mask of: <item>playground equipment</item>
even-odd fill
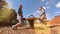
[[[13,28],[19,26],[17,25],[22,25],[23,26],[25,20],[27,20],[29,22],[30,26],[30,28],[34,29],[34,21],[36,20],[40,20],[43,24],[46,20],[46,16],[45,11],[43,7],[39,7],[41,8],[39,9],[41,14],[40,13],[40,18],[37,18],[32,15],[31,15],[27,18],[23,18],[22,6],[21,4],[18,11],[19,16],[22,16],[20,17],[21,21],[20,19],[21,23],[16,24]]]
[[[28,16],[30,17],[25,19],[28,20],[29,23],[31,28],[34,28],[34,22],[35,20],[39,20],[43,23],[46,23],[46,16],[45,11],[43,7],[40,7],[39,11],[40,9],[40,18],[37,18],[32,15]]]
[[[31,15],[28,18],[23,18],[23,12],[22,12],[22,9],[23,7],[22,4],[19,6],[18,13],[19,14],[19,17],[17,18],[17,22],[18,24],[15,25],[15,26],[19,26],[20,25],[20,26],[23,26],[24,25],[24,21],[26,21],[27,20],[29,22],[31,28],[34,28],[34,22],[35,20],[40,20],[43,23],[46,21],[46,14],[45,14],[45,9],[43,7],[41,7],[39,9],[40,10],[40,18],[36,18],[36,17],[34,17],[33,15]],[[12,10],[12,14],[11,15],[13,16],[10,18],[9,17],[6,19],[6,21],[8,21],[7,23],[9,23],[9,22],[15,22],[12,19],[16,20],[15,13],[14,13],[14,10]],[[8,6],[8,4],[4,0],[0,0],[0,11],[4,6]],[[5,22],[5,19],[3,23],[7,24]],[[11,12],[10,10],[8,14]],[[10,19],[10,20],[7,19]],[[2,12],[2,11],[1,11]],[[15,18],[14,17],[15,17]],[[11,21],[10,20],[11,20]]]
[[[27,18],[26,19],[29,23],[31,28],[33,29],[34,27],[34,21],[37,20],[41,20],[38,18],[36,18],[32,15],[31,15]]]

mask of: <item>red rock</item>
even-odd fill
[[[50,21],[50,25],[60,25],[60,15],[56,16]]]

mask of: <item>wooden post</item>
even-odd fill
[[[30,28],[34,29],[34,20],[28,20],[29,24],[30,24]]]

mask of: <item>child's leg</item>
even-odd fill
[[[18,21],[20,22],[12,26],[13,30],[16,26],[16,28],[22,24],[20,24],[21,22],[21,17],[19,15]]]
[[[20,23],[18,23],[14,25],[13,24],[12,29],[17,29],[18,26],[20,26]]]

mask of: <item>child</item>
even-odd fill
[[[21,25],[23,16],[22,9],[22,5],[20,5],[17,16],[18,23],[17,24],[12,26],[13,30],[15,28],[16,30],[17,26]]]

